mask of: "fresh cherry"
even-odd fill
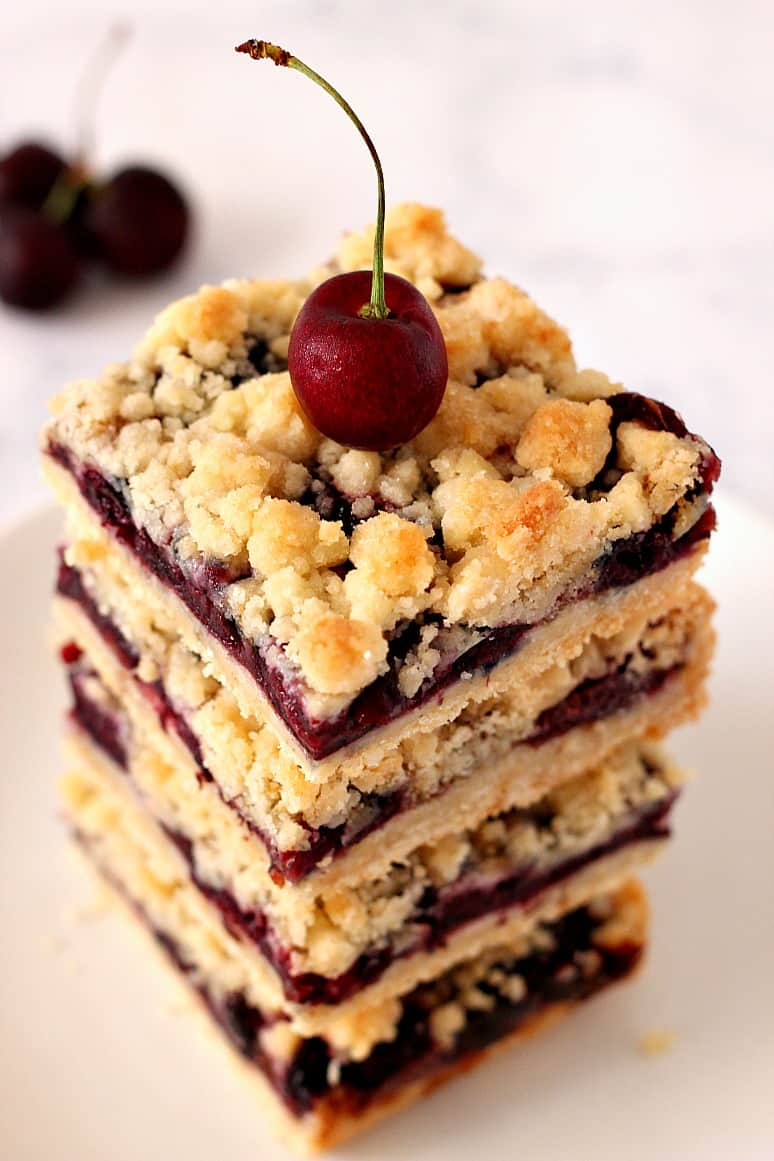
[[[61,224],[32,210],[23,207],[5,211],[0,219],[0,298],[8,304],[35,310],[46,309],[63,300],[74,287],[80,277],[80,261],[66,228]]]
[[[447,379],[447,357],[443,337],[429,304],[411,283],[394,275],[384,275],[386,304],[389,312],[385,317],[364,317],[360,312],[370,295],[372,276],[368,270],[336,275],[322,283],[307,299],[292,329],[287,362],[295,394],[310,420],[322,433],[344,445],[372,450],[384,450],[412,439],[436,414],[445,391]]]
[[[84,224],[87,235],[92,239],[97,253],[112,270],[131,277],[141,277],[157,273],[171,265],[182,249],[188,235],[190,215],[185,199],[175,185],[161,173],[151,168],[135,165],[120,170],[101,188],[96,190],[84,214]]]
[[[381,163],[370,136],[349,104],[326,80],[286,50],[261,40],[249,40],[238,46],[236,51],[299,71],[320,86],[343,108],[358,130],[372,157],[377,172],[378,204],[372,270],[339,274],[322,283],[307,299],[298,316],[290,336],[288,363],[292,386],[302,408],[321,433],[345,445],[370,450],[386,450],[415,437],[436,414],[444,394],[448,374],[447,353],[440,327],[426,299],[412,284],[396,276],[384,274],[384,181]]]
[[[94,151],[94,110],[100,90],[128,36],[129,28],[115,24],[82,76],[78,90],[79,123],[78,146],[69,162],[38,142],[24,142],[0,160],[0,210],[3,216],[0,238],[0,298],[17,305],[39,310],[61,300],[79,279],[80,259],[101,259],[113,271],[132,276],[152,275],[168,267],[181,251],[189,230],[189,210],[181,193],[163,174],[144,166],[125,167],[105,182],[95,180],[90,161]]]
[[[56,180],[66,167],[65,161],[56,153],[44,145],[32,140],[18,145],[0,160],[0,203],[7,205],[25,206],[37,210],[42,206]]]

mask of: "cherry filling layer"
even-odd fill
[[[530,736],[523,741],[527,744],[538,745],[574,728],[631,708],[666,685],[683,668],[678,664],[666,669],[650,669],[642,673],[632,672],[625,661],[602,677],[584,681],[564,699],[541,713]],[[238,804],[232,800],[228,803],[264,844],[272,861],[272,875],[277,880],[301,881],[328,855],[337,857],[402,811],[412,807],[415,803],[407,790],[384,794],[364,795],[357,814],[346,823],[335,827],[308,828],[309,847],[297,850],[279,849],[269,835],[240,813]],[[130,670],[133,666],[129,659],[137,653],[117,627],[100,611],[77,570],[61,559],[56,591],[77,604],[101,635],[119,661]],[[201,745],[185,716],[174,707],[161,681],[147,683],[134,680],[157,714],[163,727],[177,733],[198,764],[200,779],[220,788],[203,761]]]
[[[70,716],[115,763],[123,769],[127,769],[128,759],[126,737],[125,720],[100,703],[90,695],[87,684],[89,678],[93,676],[90,671],[79,667],[77,663],[70,668],[68,675],[73,702]]]
[[[326,977],[313,972],[293,973],[290,965],[291,951],[279,941],[266,916],[261,911],[243,912],[228,891],[212,888],[194,871],[191,843],[181,834],[166,832],[188,861],[191,878],[200,890],[219,910],[225,925],[232,935],[256,944],[281,977],[285,997],[294,1003],[335,1005],[349,999],[374,982],[396,961],[421,952],[428,953],[444,945],[448,937],[469,923],[494,913],[505,913],[518,906],[530,908],[544,891],[598,860],[635,843],[663,841],[669,837],[668,815],[677,797],[674,792],[665,799],[638,811],[608,839],[573,856],[545,866],[525,865],[495,881],[477,882],[475,876],[460,880],[438,891],[428,888],[409,922],[413,938],[398,951],[389,945],[363,953],[348,970],[335,977]]]
[[[264,844],[272,860],[272,874],[279,880],[299,881],[311,872],[329,854],[338,855],[389,819],[410,803],[402,791],[383,795],[364,795],[357,817],[337,827],[308,828],[309,846],[298,850],[282,850],[252,820],[241,814],[242,821]],[[84,583],[79,571],[66,563],[61,551],[56,591],[76,604],[92,623],[118,660],[126,669],[133,670],[140,656],[117,626],[102,612]],[[174,707],[161,681],[144,682],[135,677],[136,684],[156,712],[164,729],[178,734],[198,764],[200,780],[220,788],[204,762],[200,743],[184,715]],[[62,660],[67,666],[79,661],[82,652],[72,641],[62,648]],[[235,801],[228,801],[230,807],[240,814]]]
[[[154,936],[202,999],[212,1017],[238,1053],[259,1068],[290,1112],[300,1118],[330,1097],[338,1114],[356,1114],[405,1086],[469,1058],[518,1029],[553,1004],[583,1001],[633,971],[643,954],[642,944],[631,941],[597,943],[597,934],[603,922],[584,906],[548,926],[544,949],[518,958],[503,957],[476,986],[489,1000],[489,1007],[466,1011],[466,1023],[451,1041],[441,1045],[433,1038],[431,1016],[434,1006],[456,998],[452,976],[418,988],[403,999],[402,1013],[394,1040],[378,1044],[364,1061],[341,1063],[333,1081],[332,1052],[323,1037],[304,1039],[289,1062],[273,1057],[263,1044],[261,1033],[274,1022],[251,1004],[242,993],[233,993],[224,999],[210,992],[173,938],[155,929]],[[139,907],[133,907],[153,931]],[[76,836],[88,849],[88,838]],[[508,986],[519,980],[517,990]]]
[[[468,673],[484,674],[517,651],[532,626],[519,623],[475,634],[468,649],[442,662],[415,695],[409,698],[400,693],[398,674],[404,657],[416,643],[420,625],[411,623],[395,635],[390,647],[388,672],[363,691],[336,718],[318,719],[308,712],[301,682],[292,675],[281,647],[270,635],[256,643],[244,638],[235,620],[222,608],[222,588],[238,578],[224,563],[215,561],[184,569],[174,552],[174,545],[160,546],[145,531],[135,525],[121,480],[107,478],[94,468],[79,462],[63,444],[51,443],[47,453],[73,476],[81,493],[106,528],[164,585],[175,592],[191,613],[253,677],[285,725],[309,757],[319,761],[424,704]],[[671,564],[709,536],[714,527],[714,513],[710,507],[684,536],[674,540],[675,509],[650,529],[614,544],[591,572],[587,589],[573,593],[572,600],[629,584]],[[614,427],[625,420],[684,436],[687,428],[672,409],[639,395],[627,393],[610,398]],[[719,473],[719,460],[710,450],[704,455],[694,495],[709,494]],[[357,522],[348,499],[339,494],[335,499],[335,512],[349,528]],[[604,491],[606,478],[614,467],[608,464],[592,487]]]
[[[333,1093],[337,1109],[360,1113],[373,1101],[455,1062],[461,1062],[512,1032],[554,1003],[579,1002],[632,972],[641,957],[643,946],[632,942],[597,947],[593,937],[601,924],[586,907],[567,915],[548,928],[553,938],[552,949],[496,964],[508,980],[518,977],[525,982],[524,997],[516,1003],[507,999],[502,991],[484,981],[477,986],[494,1001],[489,1011],[467,1011],[467,1021],[450,1046],[440,1046],[432,1037],[430,1017],[432,1006],[429,988],[420,988],[403,1000],[403,1011],[394,1040],[377,1045],[364,1062],[342,1064],[336,1084],[331,1083],[329,1066],[332,1056],[324,1038],[305,1039],[292,1062],[278,1075],[275,1069],[274,1083],[289,1108],[298,1116],[312,1110],[317,1102]],[[241,1004],[237,1020],[231,1007],[231,1027],[226,1030],[239,1052],[260,1064],[261,1050],[248,1047],[260,1043],[252,1032],[250,1015],[256,1011]],[[213,1014],[224,1026],[217,1007]]]
[[[601,858],[635,843],[663,840],[669,836],[668,817],[678,794],[673,791],[622,816],[617,827],[605,838],[569,856],[505,867],[500,873],[477,874],[474,866],[449,885],[425,890],[402,932],[400,951],[388,943],[361,954],[348,970],[333,978],[310,972],[298,973],[292,970],[292,951],[278,937],[265,913],[259,909],[244,912],[228,890],[213,887],[197,873],[192,843],[184,835],[165,826],[166,833],[184,857],[193,883],[217,908],[228,931],[236,938],[254,943],[277,971],[287,998],[296,1003],[337,1004],[349,998],[380,977],[393,962],[420,952],[429,952],[443,945],[449,935],[467,924],[487,915],[533,904],[541,893]],[[128,770],[126,747],[121,740],[125,733],[124,718],[117,712],[111,714],[89,696],[85,687],[88,674],[77,668],[70,673],[75,702],[70,715],[122,770]],[[524,819],[535,818],[535,811],[524,810]],[[407,929],[412,937],[405,939]]]

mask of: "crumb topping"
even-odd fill
[[[420,986],[412,995],[412,1001],[426,1009],[429,1032],[436,1046],[442,1050],[450,1050],[475,1013],[490,1012],[500,1003],[519,1004],[529,995],[529,983],[519,971],[522,960],[532,954],[545,955],[557,951],[556,931],[550,924],[539,922],[510,943],[490,947],[472,959],[459,963],[434,980]],[[597,897],[588,908],[593,913],[600,911],[610,916],[622,944],[636,945],[643,940],[644,910],[640,893],[626,885],[614,894]],[[574,978],[592,978],[600,969],[602,960],[598,947],[615,946],[614,941],[605,938],[601,939],[593,932],[591,947],[573,953],[562,970],[569,982]],[[390,1012],[394,1022],[366,1017],[363,1024],[371,1034],[369,1051],[378,1043],[394,1039],[402,1009],[396,1013]],[[365,1045],[361,1036],[358,1047],[362,1055]]]
[[[694,590],[681,608],[651,622],[647,609],[627,619],[620,630],[610,635],[591,635],[579,652],[551,665],[544,674],[505,692],[491,694],[432,732],[410,731],[399,743],[355,768],[346,763],[326,772],[322,780],[301,766],[283,749],[274,730],[258,717],[243,715],[233,694],[215,678],[201,656],[184,645],[177,622],[166,618],[162,608],[133,600],[131,585],[116,560],[94,541],[76,540],[67,550],[66,561],[78,569],[97,606],[114,622],[143,659],[137,675],[147,682],[159,679],[176,710],[186,718],[201,748],[205,766],[212,772],[225,799],[284,850],[307,849],[310,829],[351,824],[356,828],[361,817],[368,819],[370,797],[406,793],[417,803],[499,759],[533,730],[539,713],[568,696],[582,682],[599,678],[625,664],[633,675],[686,662],[707,607]],[[416,682],[433,662],[431,642],[420,642],[402,672]],[[101,573],[91,570],[98,562]]]
[[[67,446],[82,462],[96,467],[120,488],[134,519],[163,550],[172,552],[192,575],[214,560],[226,575],[219,598],[248,639],[277,646],[320,717],[335,714],[384,671],[391,637],[402,624],[419,619],[425,646],[422,663],[410,652],[400,688],[413,690],[432,673],[427,661],[441,657],[434,625],[485,627],[542,618],[615,541],[644,530],[688,495],[698,479],[704,446],[698,438],[648,430],[634,421],[613,425],[607,398],[621,389],[597,372],[577,371],[568,335],[522,291],[501,278],[483,278],[478,259],[449,234],[441,212],[408,203],[388,214],[385,237],[387,268],[413,281],[432,303],[447,344],[450,380],[440,411],[413,442],[387,453],[361,452],[335,444],[312,428],[296,401],[286,364],[288,336],[297,312],[322,270],[302,281],[231,281],[184,298],[163,310],[129,362],[109,366],[99,378],[72,384],[55,401],[47,438]],[[343,239],[334,268],[346,271],[369,265],[373,229]]]
[[[348,884],[300,891],[277,886],[266,872],[263,852],[254,850],[256,841],[208,789],[203,793],[189,774],[167,764],[128,719],[119,702],[95,676],[84,671],[81,678],[90,698],[119,722],[130,754],[130,776],[158,819],[189,841],[197,879],[232,895],[244,913],[266,913],[296,972],[313,971],[332,978],[349,969],[363,953],[388,946],[399,956],[421,938],[425,920],[420,907],[429,889],[442,901],[447,889],[454,900],[461,885],[488,890],[499,879],[521,871],[535,873],[602,845],[650,808],[664,805],[682,782],[682,775],[653,744],[629,745],[586,773],[568,781],[528,807],[511,809],[430,843],[419,843],[406,857],[393,861],[387,870]]]
[[[601,399],[586,403],[562,399],[557,399],[546,403],[535,411],[527,422],[516,451],[516,458],[519,465],[527,471],[549,470],[559,480],[572,488],[585,487],[600,472],[612,447],[609,424],[612,413],[608,404]]]

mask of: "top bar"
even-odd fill
[[[440,412],[412,442],[386,453],[354,451],[323,437],[307,422],[293,394],[286,361],[289,330],[306,294],[332,271],[367,266],[373,230],[344,239],[336,263],[303,282],[237,281],[203,289],[163,310],[130,362],[109,366],[98,380],[75,383],[59,397],[44,437],[46,456],[70,477],[93,515],[220,645],[253,684],[256,697],[312,763],[339,753],[475,674],[485,673],[516,652],[526,636],[570,604],[632,583],[695,551],[715,525],[708,498],[720,469],[716,455],[670,408],[612,383],[601,373],[577,370],[567,334],[518,289],[500,278],[483,278],[477,258],[448,234],[439,211],[404,204],[387,216],[387,268],[415,282],[432,304],[447,343],[450,380]]]

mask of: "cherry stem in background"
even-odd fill
[[[370,153],[376,169],[378,190],[378,205],[374,241],[371,292],[370,302],[359,310],[360,317],[382,319],[388,317],[389,311],[385,299],[384,270],[384,236],[385,196],[383,170],[378,154],[371,138],[363,124],[350,105],[332,85],[298,58],[276,45],[260,40],[251,39],[236,47],[236,51],[247,54],[254,60],[271,59],[276,65],[293,69],[303,74],[328,93],[345,112],[358,130]]]
[[[74,120],[77,127],[77,141],[73,168],[86,169],[94,152],[95,140],[94,115],[104,83],[130,37],[133,30],[128,23],[118,22],[112,25],[83,70],[76,88],[74,102],[75,115]]]
[[[83,190],[89,183],[89,163],[94,151],[95,134],[94,127],[94,111],[107,76],[131,35],[131,28],[128,24],[116,23],[111,28],[82,73],[76,91],[75,101],[77,133],[77,146],[73,162],[64,169],[56,179],[40,211],[52,221],[62,224],[70,217]]]

